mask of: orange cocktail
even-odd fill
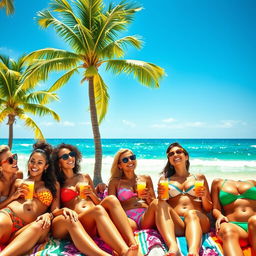
[[[204,188],[204,180],[196,180],[194,186],[195,184],[194,190],[195,188],[195,194],[197,195],[202,189],[203,186]]]
[[[79,195],[80,199],[85,200],[87,197],[84,192],[86,190],[90,188],[90,186],[88,182],[89,181],[83,181],[85,182],[80,182],[79,185],[79,189],[80,193]]]
[[[146,187],[146,182],[144,181],[137,181],[137,188],[138,198],[142,198],[142,195],[143,191]]]
[[[164,180],[160,180],[159,183],[163,189],[163,193],[160,197],[159,195],[159,199],[164,200],[168,200],[169,198],[169,190],[168,185],[169,187],[169,183],[168,179],[162,179]]]
[[[22,183],[25,184],[28,190],[28,191],[25,196],[24,195],[25,200],[30,200],[30,202],[33,198],[34,190],[34,181],[27,180]]]

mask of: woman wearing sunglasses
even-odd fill
[[[20,197],[10,203],[4,208],[0,210],[0,244],[9,244],[0,252],[1,256],[10,255],[23,255],[28,251],[38,242],[43,242],[49,232],[52,216],[53,215],[47,212],[49,208],[52,212],[56,207],[57,197],[57,191],[58,187],[50,159],[50,156],[52,149],[50,145],[44,142],[39,142],[33,145],[34,149],[29,158],[28,165],[28,179],[24,180],[16,179],[14,186]],[[33,185],[28,186],[28,181]],[[28,199],[28,194],[31,197]]]
[[[206,214],[212,210],[212,204],[207,181],[203,174],[194,175],[189,172],[189,167],[190,165],[188,152],[178,143],[173,143],[168,147],[166,152],[168,161],[162,173],[163,175],[159,180],[168,179],[169,183],[169,200],[167,201],[160,200],[159,202],[161,205],[166,221],[165,229],[163,229],[161,234],[165,239],[168,230],[172,230],[172,237],[169,237],[169,242],[166,244],[170,244],[176,254],[172,255],[179,255],[178,247],[174,236],[186,236],[188,247],[189,255],[194,256],[198,256],[201,244],[202,234],[208,232],[210,228],[210,222]],[[160,197],[164,192],[163,188],[159,183],[158,188],[158,193]],[[202,186],[195,189],[195,184],[200,181]]]
[[[252,250],[252,256],[256,255],[256,180],[239,180],[239,181],[223,179],[215,179],[212,183],[211,191],[213,202],[213,215],[216,219],[216,228],[217,234],[223,242],[223,247],[224,255],[231,256],[244,256],[240,244],[241,240],[245,240],[245,243],[250,243]]]
[[[136,175],[135,170],[137,163],[136,157],[132,151],[128,149],[120,149],[116,154],[114,158],[111,170],[111,176],[108,188],[108,195],[115,195],[119,200],[126,213],[126,214],[129,219],[130,224],[133,230],[153,228],[157,227],[161,234],[162,229],[165,229],[166,221],[162,214],[163,210],[159,206],[158,200],[155,199],[155,195],[152,182],[150,176],[144,175]],[[144,184],[145,188],[141,192],[137,189],[140,185],[138,184]],[[171,236],[171,234],[168,234],[168,229],[166,229],[166,236]],[[173,255],[170,251],[165,255]]]
[[[17,178],[22,178],[23,176],[22,172],[18,171],[18,166],[17,164],[18,158],[17,154],[12,154],[9,147],[6,145],[0,145],[0,209],[4,207],[11,202],[19,197],[19,193],[16,193],[11,195],[11,188]]]
[[[82,158],[81,154],[75,146],[67,144],[61,144],[54,149],[53,156],[55,167],[56,175],[61,187],[60,194],[61,204],[63,208],[59,210],[59,213],[55,214],[56,218],[54,217],[52,229],[54,237],[61,239],[65,238],[69,235],[77,248],[86,255],[99,256],[109,255],[100,249],[91,238],[98,234],[102,239],[106,243],[119,255],[133,256],[138,255],[138,248],[132,230],[129,226],[128,220],[118,200],[114,197],[107,197],[102,201],[98,198],[92,181],[89,175],[80,173],[80,162]],[[71,209],[68,217],[66,213],[67,209]],[[86,186],[83,191],[81,185]],[[87,243],[87,249],[83,246]]]

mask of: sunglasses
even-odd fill
[[[6,163],[8,162],[10,165],[14,163],[14,159],[16,162],[18,159],[18,158],[17,154],[13,154],[13,155],[9,157],[5,160],[1,161],[1,164]]]
[[[176,149],[178,150],[170,152],[166,155],[169,157],[171,157],[175,155],[175,153],[179,155],[184,153],[185,152],[181,149]]]
[[[136,155],[132,155],[128,157],[123,157],[125,158],[121,159],[121,162],[126,163],[129,161],[130,158],[131,161],[136,160]]]
[[[69,152],[68,154],[64,154],[57,159],[60,159],[66,160],[70,157],[75,157],[76,155],[77,154],[73,151]]]

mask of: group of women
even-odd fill
[[[12,154],[7,146],[0,146],[0,244],[5,246],[0,253],[1,256],[10,255],[23,255],[37,243],[43,242],[48,236],[50,230],[53,237],[61,239],[70,238],[79,251],[89,256],[104,256],[109,254],[97,246],[93,239],[95,235],[100,236],[102,240],[112,248],[114,255],[136,256],[141,254],[132,231],[148,228],[157,228],[169,249],[167,255],[181,255],[176,240],[176,236],[186,236],[189,256],[198,256],[202,238],[202,234],[210,231],[210,221],[208,213],[212,212],[216,220],[216,230],[223,243],[224,256],[243,256],[239,241],[245,238],[251,245],[253,255],[256,255],[256,180],[238,181],[217,179],[213,181],[210,193],[207,181],[203,174],[190,174],[189,169],[189,153],[178,143],[171,144],[166,151],[167,161],[159,180],[157,200],[150,176],[136,174],[135,170],[137,162],[135,153],[128,149],[120,149],[115,156],[111,170],[111,175],[108,187],[108,195],[102,201],[98,196],[90,176],[80,171],[80,164],[82,157],[77,147],[67,144],[61,144],[54,148],[45,142],[36,143],[28,161],[28,179],[34,181],[34,193],[32,201],[25,199],[29,189],[18,170],[16,154]],[[168,186],[169,200],[162,200],[165,189],[160,181],[168,179]],[[147,185],[138,196],[136,184],[141,181]],[[198,189],[194,188],[197,181],[203,181],[204,185]],[[80,185],[85,182],[88,184],[84,190],[80,191]]]

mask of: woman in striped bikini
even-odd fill
[[[239,240],[243,240],[248,241],[252,248],[252,255],[256,256],[256,180],[238,181],[222,179],[215,179],[212,184],[212,190],[211,188],[213,203],[213,214],[216,219],[216,230],[218,235],[223,241],[224,256],[244,256],[240,245]]]

